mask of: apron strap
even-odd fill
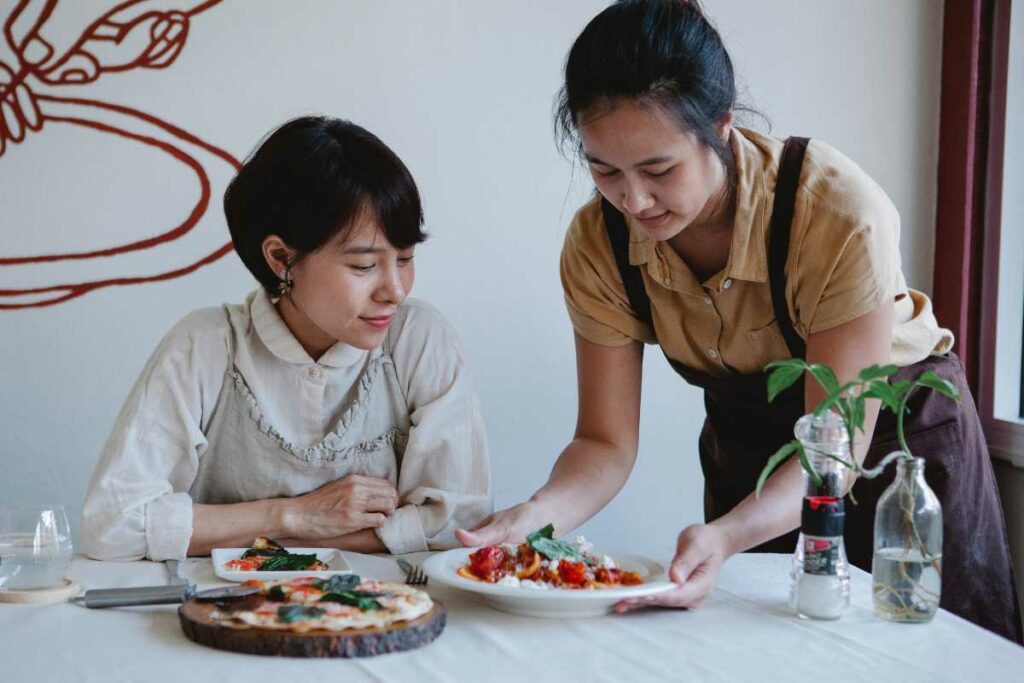
[[[601,204],[606,229],[618,269],[623,282],[627,298],[634,313],[639,320],[648,325],[656,336],[651,311],[650,301],[644,285],[640,268],[629,264],[629,233],[623,215],[607,199],[602,197]]]
[[[770,222],[769,259],[769,279],[775,316],[792,357],[801,358],[806,357],[806,344],[793,327],[785,297],[786,283],[785,269],[790,243],[790,231],[802,164],[809,138],[791,137],[786,141],[778,169],[773,210]],[[636,317],[655,332],[650,303],[639,267],[631,265],[629,261],[629,232],[623,215],[603,197],[601,203],[606,230],[629,303]]]
[[[770,286],[775,317],[792,357],[806,358],[806,345],[793,326],[786,301],[786,279],[785,268],[788,257],[792,221],[802,165],[809,139],[800,137],[789,137],[785,143],[778,169],[770,228],[768,263]]]

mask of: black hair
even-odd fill
[[[659,107],[674,118],[682,131],[694,134],[699,141],[714,151],[723,164],[730,179],[734,179],[735,163],[730,145],[719,137],[717,125],[736,106],[736,87],[732,62],[717,32],[704,16],[696,0],[619,0],[598,14],[576,39],[566,59],[564,83],[556,102],[556,135],[563,144],[573,140],[575,151],[579,150],[578,131],[582,115],[630,101]]]
[[[248,269],[271,295],[278,294],[282,281],[265,260],[261,245],[268,235],[275,234],[297,253],[289,265],[293,265],[347,229],[367,210],[371,210],[390,244],[402,250],[427,239],[422,229],[424,219],[419,194],[410,172],[397,155],[372,133],[349,121],[324,116],[308,116],[291,120],[270,133],[247,159],[224,193],[224,208],[234,248]]]

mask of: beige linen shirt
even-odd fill
[[[561,277],[569,315],[576,332],[596,345],[617,346],[636,341],[659,343],[670,357],[690,367],[716,376],[757,373],[770,361],[791,356],[774,316],[768,277],[767,249],[776,178],[783,142],[745,129],[734,128],[731,139],[737,166],[737,202],[730,252],[726,268],[700,283],[682,258],[665,242],[651,241],[639,226],[628,219],[630,264],[639,266],[650,301],[655,331],[640,321],[632,311],[608,240],[598,196],[580,209],[568,229],[561,259]],[[953,333],[938,326],[926,295],[907,287],[899,262],[899,214],[882,189],[853,162],[825,143],[813,139],[807,150],[798,187],[786,271],[786,302],[797,333],[802,337],[847,323],[876,309],[883,302],[896,300],[896,320],[893,333],[892,362],[902,367],[952,348]]]
[[[192,535],[192,502],[221,503],[300,495],[351,472],[387,478],[399,489],[400,506],[376,532],[390,552],[400,553],[454,546],[454,527],[473,527],[491,511],[487,446],[477,396],[454,331],[436,310],[421,301],[409,299],[397,311],[383,346],[368,351],[337,343],[315,363],[288,329],[266,292],[258,289],[244,303],[191,312],[171,330],[149,360],[120,413],[97,466],[84,504],[81,535],[86,554],[111,560],[184,558]]]

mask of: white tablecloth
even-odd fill
[[[851,606],[840,621],[828,622],[798,620],[787,608],[789,556],[779,555],[743,555],[732,558],[723,568],[716,591],[701,609],[692,611],[661,610],[572,621],[517,617],[494,611],[471,596],[430,584],[426,588],[448,608],[448,627],[434,643],[415,651],[354,660],[309,660],[253,656],[219,651],[195,644],[183,637],[174,606],[92,610],[69,604],[42,606],[0,604],[0,670],[4,681],[173,681],[183,683],[242,681],[308,682],[335,681],[517,681],[613,681],[623,683],[648,680],[825,681],[1024,681],[1024,649],[942,610],[929,625],[896,625],[877,619],[871,611],[869,574],[854,569]],[[102,563],[76,557],[71,574],[88,589],[166,583],[167,575],[162,563]],[[401,575],[391,558],[346,554],[360,575],[399,580]],[[182,565],[182,573],[203,588],[219,584],[208,559],[192,559]]]

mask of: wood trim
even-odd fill
[[[1003,183],[1010,32],[1011,0],[994,0],[992,20],[990,75],[987,147],[988,153],[984,183],[984,198],[982,220],[982,270],[980,295],[977,307],[982,321],[995,321],[997,316]],[[994,383],[996,368],[996,324],[982,324],[979,331],[979,387],[976,393],[979,411],[992,455],[1024,468],[1024,423],[998,419],[994,415]]]
[[[970,304],[980,298],[981,251],[981,211],[984,185],[986,129],[983,72],[987,71],[982,58],[985,8],[994,0],[946,0],[944,7],[940,113],[939,162],[933,296],[935,312],[940,324],[952,330],[956,338],[956,349],[965,366],[969,385],[977,394],[978,352],[975,342],[980,326],[980,310]]]

